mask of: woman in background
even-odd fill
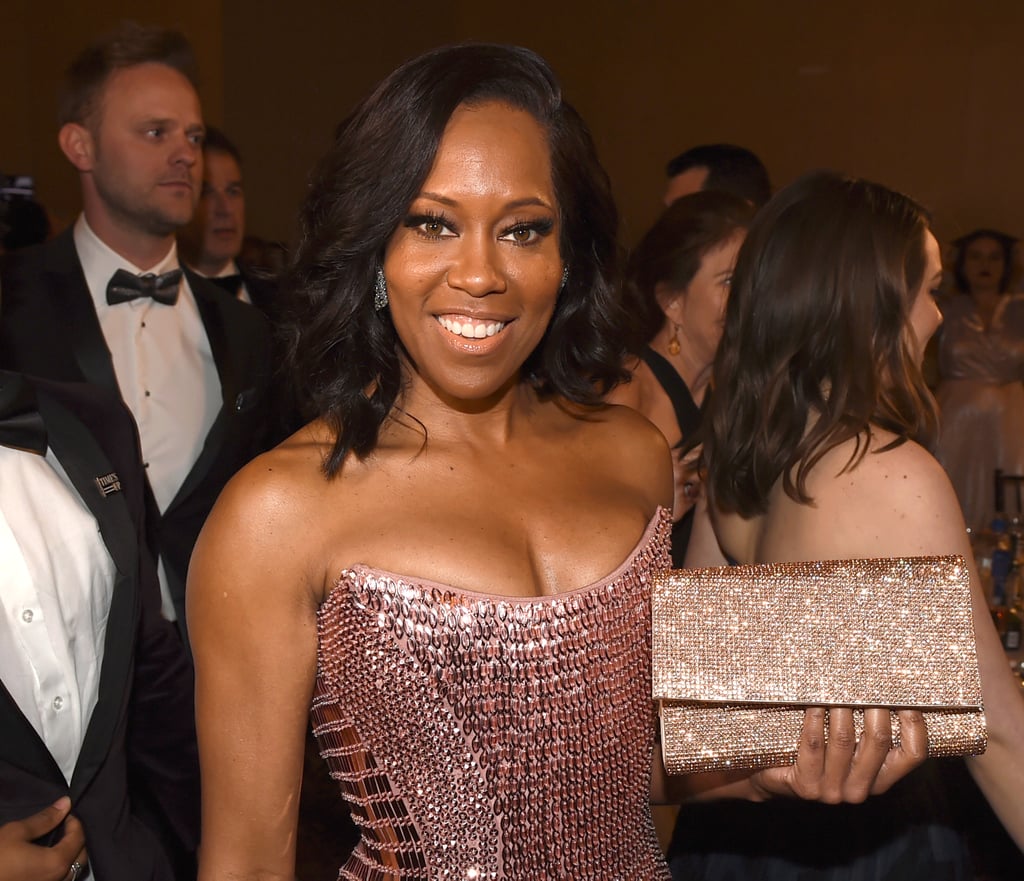
[[[625,300],[636,327],[630,345],[629,382],[615,387],[607,400],[637,409],[659,428],[673,450],[674,492],[672,542],[672,563],[675,568],[682,567],[693,521],[693,507],[699,494],[699,475],[693,461],[685,461],[678,448],[700,427],[701,409],[708,391],[712,364],[719,340],[735,259],[755,210],[747,202],[726,192],[706,191],[682,197],[667,208],[633,250],[626,269]]]
[[[958,240],[953,272],[956,292],[939,300],[944,320],[938,339],[938,364],[939,382],[936,394],[940,409],[940,432],[937,455],[949,475],[958,496],[967,525],[975,530],[987,527],[995,514],[994,473],[997,468],[1011,474],[1024,474],[1024,295],[1010,293],[1014,239],[998,231],[979,229]]]
[[[1019,847],[1024,845],[1024,697],[1007,664],[982,593],[955,494],[941,467],[928,450],[937,426],[934,404],[920,374],[920,356],[941,319],[931,292],[942,276],[938,247],[923,210],[906,197],[873,183],[817,172],[782,190],[757,216],[739,255],[715,369],[716,384],[702,436],[709,518],[699,511],[687,561],[690,566],[836,559],[958,554],[967,559],[989,742],[986,754],[966,760],[973,777]],[[881,797],[862,805],[836,807],[800,804],[684,806],[671,850],[672,870],[679,879],[921,879],[973,879],[964,844],[941,809],[942,789],[919,770]],[[695,797],[723,780],[696,777],[688,781]],[[727,822],[749,834],[722,834]]]

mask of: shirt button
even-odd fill
[[[59,711],[63,708],[64,701],[62,697],[58,695],[53,699],[52,704],[54,711]]]
[[[141,327],[144,328],[146,327],[146,322],[144,321],[141,322]]]
[[[149,390],[145,390],[144,394],[146,398],[151,396],[151,392]]]
[[[34,618],[34,614],[33,610],[29,609],[25,609],[22,613],[22,620],[26,623],[31,623]]]

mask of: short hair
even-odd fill
[[[769,175],[763,163],[753,152],[745,148],[729,144],[712,144],[695,146],[670,160],[666,166],[667,177],[672,178],[692,168],[701,167],[707,168],[708,175],[701,190],[718,190],[732,193],[759,208],[768,202],[772,193]]]
[[[888,449],[910,438],[930,447],[936,432],[936,406],[925,384],[910,339],[909,314],[925,275],[928,215],[914,200],[878,184],[825,171],[805,176],[780,192],[757,214],[738,256],[722,337],[713,369],[715,383],[703,440],[710,498],[716,508],[749,517],[766,512],[770,491],[781,477],[785,493],[799,503],[810,503],[805,484],[810,470],[829,450],[851,439],[857,440],[846,469],[855,467],[869,449],[873,425],[898,435]]]
[[[221,129],[211,126],[206,126],[202,148],[204,153],[212,151],[224,153],[232,157],[241,169],[242,163],[241,154],[237,147]]]
[[[685,290],[697,273],[706,254],[734,237],[738,232],[746,230],[753,218],[754,209],[746,200],[726,192],[709,191],[695,193],[682,197],[667,207],[630,253],[626,269],[624,290],[635,325],[635,334],[629,349],[637,355],[647,345],[664,325],[666,317],[655,295],[658,284],[667,284],[674,290]]]
[[[117,71],[148,63],[158,63],[175,69],[188,79],[194,88],[198,89],[198,76],[195,55],[186,37],[178,31],[141,25],[134,22],[124,22],[114,30],[86,47],[72,62],[66,70],[58,104],[58,125],[75,122],[86,126],[93,121],[98,107],[98,99],[109,77]]]
[[[386,244],[420,190],[433,165],[441,136],[458,107],[496,101],[532,114],[546,134],[550,151],[552,180],[561,221],[559,248],[568,276],[543,339],[523,364],[523,377],[544,394],[556,394],[578,403],[595,404],[613,385],[625,378],[624,311],[618,295],[620,256],[617,234],[618,218],[609,183],[586,125],[564,97],[552,71],[540,57],[526,48],[468,42],[429,51],[394,70],[338,127],[336,140],[315,170],[301,214],[299,242],[285,288],[290,317],[285,322],[289,359],[299,394],[305,397],[309,414],[324,417],[337,438],[324,470],[335,475],[350,451],[361,458],[375,449],[380,426],[396,402],[402,386],[398,339],[388,310],[376,311],[373,305],[374,278]]]
[[[954,240],[955,252],[952,270],[955,285],[958,290],[965,293],[971,292],[965,272],[966,254],[969,245],[980,239],[990,239],[998,243],[1002,251],[1004,259],[1003,273],[1000,282],[1000,292],[1004,293],[1010,290],[1014,269],[1013,254],[1017,239],[1005,233],[989,228],[981,228],[972,231]]]

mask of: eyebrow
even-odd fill
[[[523,207],[533,206],[545,208],[549,210],[553,210],[549,204],[543,200],[537,197],[524,197],[505,204],[506,211],[507,210]],[[418,197],[434,201],[450,207],[457,207],[459,203],[455,200],[437,193],[429,192],[422,192]]]

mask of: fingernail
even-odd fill
[[[52,806],[56,809],[60,811],[67,810],[70,806],[71,802],[69,796],[61,796],[58,800],[54,802]]]

